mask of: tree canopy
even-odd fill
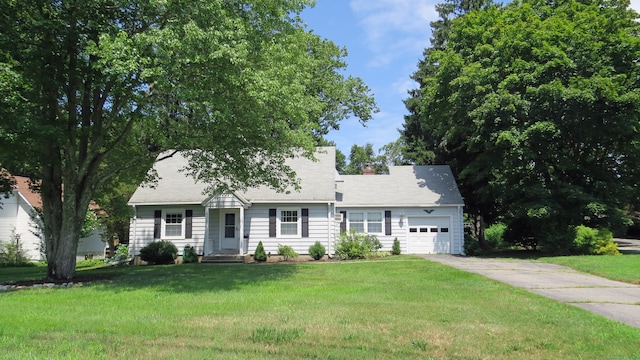
[[[416,75],[421,85],[406,102],[411,114],[406,117],[403,136],[407,143],[410,159],[449,163],[457,177],[468,208],[492,221],[499,218],[508,224],[508,237],[518,242],[541,245],[550,250],[565,251],[576,225],[616,228],[623,222],[622,209],[638,199],[636,184],[640,154],[640,44],[638,15],[628,7],[628,1],[576,0],[553,1],[519,0],[505,6],[485,5],[451,20],[444,40],[435,48],[428,49]]]
[[[343,174],[350,175],[355,175],[362,174],[364,169],[368,166],[372,168],[375,172],[375,174],[383,174],[388,173],[388,168],[386,162],[386,158],[382,155],[376,155],[372,143],[368,143],[362,146],[354,144],[350,149],[349,162],[344,168]]]
[[[360,79],[342,75],[346,50],[306,30],[299,14],[313,0],[236,0],[158,1],[118,0],[73,1],[11,0],[0,2],[0,164],[11,173],[27,175],[38,181],[43,200],[44,231],[50,278],[69,278],[73,276],[78,238],[89,201],[103,186],[121,174],[153,162],[159,155],[170,156],[172,151],[182,151],[191,162],[185,171],[201,181],[212,183],[212,187],[266,184],[279,188],[291,183],[294,175],[283,163],[290,156],[312,156],[315,138],[338,126],[339,119],[353,115],[364,121],[369,120],[375,105],[368,89]]]

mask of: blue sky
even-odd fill
[[[437,18],[434,5],[440,1],[426,0],[318,0],[316,6],[303,12],[302,18],[313,32],[332,41],[339,46],[347,48],[349,54],[346,60],[348,65],[346,74],[362,78],[371,89],[380,110],[364,128],[356,119],[342,120],[340,131],[332,131],[326,138],[334,141],[339,149],[348,156],[353,144],[363,145],[367,143],[372,143],[376,151],[385,144],[396,140],[399,136],[397,129],[402,128],[403,116],[408,113],[402,101],[408,97],[407,91],[418,85],[409,78],[416,69],[423,51],[428,46],[431,34],[429,22]]]
[[[326,138],[334,141],[339,149],[348,156],[352,145],[371,143],[376,151],[385,144],[396,140],[399,136],[397,129],[401,128],[404,121],[403,117],[408,113],[402,101],[408,97],[407,91],[418,85],[409,78],[416,69],[418,61],[423,57],[422,52],[428,46],[431,35],[429,22],[437,19],[436,5],[441,0],[317,0],[316,7],[305,10],[302,14],[302,18],[313,32],[332,41],[339,46],[347,48],[349,55],[346,59],[348,66],[346,74],[362,78],[372,90],[380,110],[364,128],[356,119],[342,120],[340,131],[332,131]],[[631,7],[640,12],[640,0],[631,0]]]

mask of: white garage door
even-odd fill
[[[451,253],[450,240],[450,218],[446,217],[421,217],[417,218],[408,218],[409,231],[408,236],[408,253],[413,254],[446,254]]]

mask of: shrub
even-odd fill
[[[291,246],[287,245],[283,245],[279,244],[278,247],[278,255],[283,256],[284,260],[287,261],[292,258],[297,258],[299,255]]]
[[[618,250],[617,245],[613,240],[613,236],[611,232],[606,229],[596,229],[581,225],[575,228],[575,239],[574,237],[572,252],[577,254],[600,255],[618,255],[620,254]]]
[[[194,247],[190,246],[191,245],[187,245],[184,247],[182,263],[198,263],[198,255]]]
[[[131,260],[131,257],[129,255],[129,250],[128,246],[124,245],[120,245],[116,248],[116,252],[113,257],[108,257],[104,259],[104,262],[112,266],[116,266],[128,264]]]
[[[26,266],[31,266],[32,264],[28,259],[26,250],[24,250],[18,236],[12,231],[11,239],[9,242],[5,243],[0,242],[0,265],[3,266],[21,267]]]
[[[171,242],[166,240],[162,240],[153,242],[144,247],[140,251],[140,258],[144,261],[151,263],[158,264],[169,264],[174,263],[176,258],[177,258],[178,250],[175,245]]]
[[[262,242],[260,241],[257,246],[254,255],[254,259],[259,262],[263,262],[267,260],[267,255],[264,249]]]
[[[400,243],[397,237],[394,240],[392,248],[392,255],[399,255],[401,254],[401,250]]]
[[[319,260],[325,255],[326,251],[325,247],[318,241],[316,241],[315,244],[310,246],[309,249],[309,255],[315,260]]]
[[[336,255],[342,259],[365,259],[373,257],[375,254],[382,246],[376,236],[351,231],[350,233],[341,233],[336,245]]]
[[[464,246],[463,244],[465,254],[468,256],[475,256],[479,254],[480,254],[481,250],[478,239],[472,234],[470,233],[465,233],[464,238]]]
[[[484,233],[485,235],[485,241],[493,248],[505,248],[506,246],[504,239],[504,234],[507,228],[506,224],[500,223],[496,223],[486,228]]]

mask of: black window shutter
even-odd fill
[[[340,224],[340,232],[346,232],[346,226],[347,216],[347,212],[345,211],[340,211],[340,212],[342,215],[342,221]]]
[[[185,215],[186,219],[185,220],[185,238],[189,239],[192,238],[192,222],[193,210],[186,210]]]
[[[307,208],[303,208],[302,211],[302,237],[309,237],[309,209]]]
[[[162,211],[160,210],[155,210],[154,213],[154,239],[160,239],[161,235],[161,225]]]
[[[391,211],[385,211],[385,235],[390,235],[392,234],[391,223]]]
[[[276,237],[276,209],[269,209],[269,237]]]

